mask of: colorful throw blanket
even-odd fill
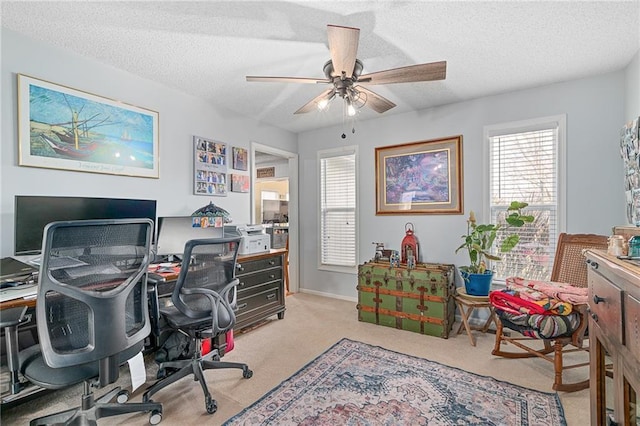
[[[580,317],[577,312],[573,312],[575,304],[587,303],[588,288],[579,288],[563,283],[528,280],[518,277],[511,277],[506,280],[506,289],[491,292],[489,298],[497,314],[507,327],[518,331],[526,336],[537,338],[547,339],[570,335],[580,323]]]
[[[525,297],[529,297],[533,299],[547,297],[554,298],[558,300],[572,304],[586,304],[588,300],[588,288],[577,287],[570,284],[550,281],[546,282],[525,279],[520,277],[511,277],[506,279],[506,287],[521,292]]]
[[[559,337],[570,336],[577,328],[580,324],[580,317],[578,313],[574,312],[568,315],[562,315],[516,314],[510,313],[496,309],[495,311],[505,327],[519,332],[524,336],[539,339],[551,339]]]

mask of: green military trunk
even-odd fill
[[[454,322],[455,306],[453,296],[455,292],[454,273],[455,269],[453,265],[441,264],[418,264],[415,269],[408,270],[405,265],[391,268],[389,263],[366,262],[358,267],[358,319],[361,321],[447,338]]]

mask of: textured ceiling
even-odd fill
[[[116,1],[100,2],[78,1],[12,2],[3,0],[1,6],[2,26],[12,30],[208,100],[213,105],[231,110],[281,128],[296,132],[342,123],[342,105],[334,101],[329,111],[294,116],[293,112],[326,89],[326,85],[246,82],[245,75],[284,76],[323,78],[322,67],[328,57],[326,24],[360,27],[359,59],[365,64],[363,74],[420,63],[447,60],[447,78],[441,81],[368,87],[397,104],[387,115],[432,107],[504,92],[610,72],[626,67],[640,47],[640,1],[532,1],[467,2],[459,1],[289,1],[226,2],[218,1]],[[379,114],[362,107],[357,120],[375,118]]]

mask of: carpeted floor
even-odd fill
[[[441,364],[544,392],[552,392],[553,370],[549,362],[537,359],[503,359],[491,355],[495,335],[476,332],[477,346],[471,346],[467,335],[454,335],[446,339],[359,322],[355,302],[340,300],[302,293],[286,297],[287,310],[283,320],[270,319],[265,325],[235,337],[235,349],[225,356],[224,360],[247,362],[254,373],[252,379],[243,379],[240,370],[206,371],[209,387],[218,403],[218,411],[212,415],[207,415],[200,385],[190,379],[181,380],[154,395],[154,400],[163,403],[164,413],[161,425],[220,425],[252,404],[317,357],[342,338],[346,338],[381,347],[400,353],[427,359]],[[78,385],[1,412],[1,425],[27,425],[29,419],[77,405],[80,401],[82,386]],[[589,390],[558,394],[563,406],[568,426],[580,426],[589,424]],[[105,419],[98,424],[103,425],[148,425],[148,415],[136,414]],[[153,381],[156,368],[153,362],[148,362],[148,385]],[[123,369],[120,382],[127,386],[128,373]],[[139,389],[134,394],[132,400],[139,401],[142,393]],[[573,373],[579,377],[587,372],[577,368]]]
[[[557,394],[541,392],[478,375],[420,358],[344,338],[262,398],[226,423],[225,426],[284,425],[347,425],[354,424],[377,425],[469,425],[473,424],[513,426],[521,425],[558,426],[566,425],[563,410]]]

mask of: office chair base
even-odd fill
[[[207,413],[212,414],[217,411],[217,402],[212,397],[208,389],[204,375],[204,370],[214,369],[235,368],[243,370],[243,378],[247,379],[253,377],[253,371],[249,369],[248,365],[243,363],[227,362],[212,360],[204,360],[199,357],[186,360],[169,361],[161,363],[158,372],[158,380],[146,390],[143,396],[143,403],[149,401],[152,395],[173,383],[187,376],[194,375],[194,380],[200,383],[205,399],[205,406]]]
[[[162,416],[162,404],[152,402],[134,403],[126,403],[122,402],[110,403],[110,401],[123,395],[121,388],[115,388],[96,400],[93,399],[93,393],[85,393],[82,397],[82,408],[76,408],[35,419],[30,422],[30,426],[53,425],[57,425],[90,426],[97,425],[97,420],[101,418],[124,414],[140,412],[150,412],[149,423],[153,425],[160,423]]]

